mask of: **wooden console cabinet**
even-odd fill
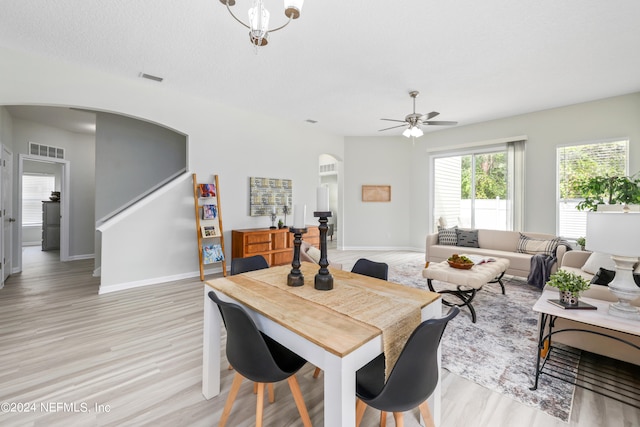
[[[232,258],[243,258],[256,255],[261,255],[266,259],[270,266],[284,265],[292,263],[293,253],[293,234],[289,232],[289,228],[277,229],[264,228],[260,229],[255,229],[250,229],[232,230]],[[319,248],[319,231],[318,226],[307,226],[308,232],[302,236],[304,241],[318,248]]]

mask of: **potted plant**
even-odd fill
[[[580,293],[590,288],[590,282],[578,274],[576,274],[562,269],[551,275],[547,285],[558,288],[560,295],[560,301],[568,305],[577,305],[579,299]]]
[[[579,237],[576,241],[577,245],[581,248],[580,249],[584,251],[585,249],[586,241],[585,237]]]
[[[576,207],[579,210],[584,210],[597,211],[599,205],[614,205],[619,204],[623,205],[636,204],[640,204],[640,172],[630,176],[593,176],[585,179],[577,183],[574,188],[575,192],[582,195],[585,200],[580,202]]]

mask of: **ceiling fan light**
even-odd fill
[[[415,137],[419,137],[423,136],[424,133],[423,132],[419,127],[416,126],[412,128],[411,136]]]
[[[411,128],[408,128],[403,131],[402,135],[408,138],[411,136]]]
[[[291,19],[295,19],[299,18],[304,1],[305,0],[284,0],[285,15]]]

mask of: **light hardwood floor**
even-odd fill
[[[197,278],[98,296],[98,279],[92,277],[93,260],[59,263],[56,252],[43,252],[31,247],[24,254],[24,272],[10,277],[0,295],[0,402],[8,402],[16,412],[0,412],[0,425],[7,426],[124,426],[208,426],[217,425],[233,375],[232,371],[223,371],[221,396],[206,402],[201,393],[202,335],[202,284]],[[592,393],[577,390],[570,424],[562,423],[547,415],[443,370],[443,427],[493,426],[585,426],[625,426],[640,425],[638,410]],[[265,405],[265,424],[278,427],[302,425],[286,382],[276,385],[276,403]],[[322,378],[312,379],[313,367],[305,366],[299,374],[299,380],[312,422],[322,426],[323,395]],[[403,262],[423,254],[399,251],[385,252],[339,251],[331,249],[330,260],[342,263],[349,270],[357,258],[364,257],[390,263]],[[230,427],[254,425],[255,400],[250,383],[244,382],[229,420]],[[368,408],[362,426],[377,425],[378,413]],[[405,416],[405,426],[418,426],[417,410]]]

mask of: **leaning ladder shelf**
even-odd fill
[[[200,280],[204,281],[204,271],[205,265],[221,262],[222,266],[222,273],[226,277],[226,267],[225,250],[221,207],[218,175],[214,175],[213,189],[216,195],[212,197],[206,197],[202,190],[201,185],[198,181],[195,172],[193,175],[193,185],[194,203],[199,260]],[[205,254],[205,244],[207,247],[207,254]],[[215,204],[211,203],[215,200]]]

